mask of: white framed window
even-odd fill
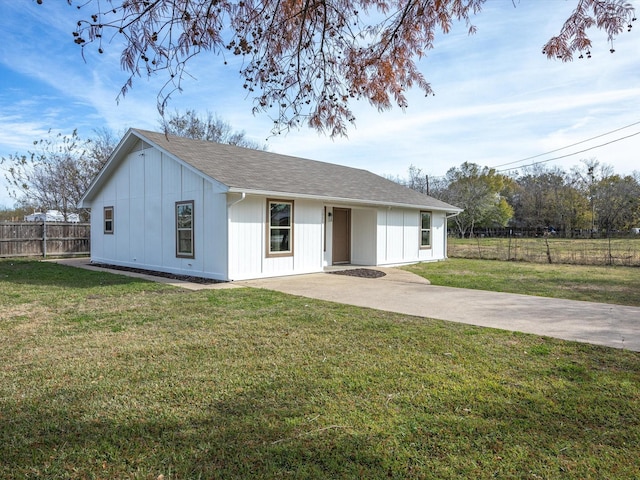
[[[431,248],[431,233],[432,225],[431,221],[432,217],[432,212],[426,211],[420,211],[420,248],[423,249]]]
[[[114,234],[114,206],[109,206],[104,208],[103,212],[104,228],[104,234]]]
[[[194,201],[182,201],[180,202],[176,202],[176,256],[186,258],[194,258],[194,223],[193,219],[194,213]]]
[[[267,226],[267,256],[289,256],[293,255],[293,213],[294,205],[293,201],[288,201],[269,199],[267,201],[267,215],[268,219]]]

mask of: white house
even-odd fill
[[[223,280],[235,280],[318,272],[331,265],[344,264],[377,266],[441,260],[446,257],[447,217],[458,214],[462,210],[364,170],[244,148],[132,129],[128,131],[82,198],[79,206],[91,209],[91,258],[94,262]]]

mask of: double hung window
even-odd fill
[[[194,224],[193,220],[194,208],[194,201],[183,201],[176,203],[176,257],[194,258]]]
[[[293,254],[293,201],[267,200],[268,229],[267,236],[268,237],[267,256],[289,256]]]
[[[103,218],[104,222],[104,234],[114,234],[114,206],[109,206],[104,208]]]
[[[431,222],[432,215],[431,212],[423,211],[420,214],[420,222],[421,220],[420,229],[420,248],[424,249],[431,248],[431,231],[432,227]]]

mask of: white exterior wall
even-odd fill
[[[431,233],[432,245],[430,249],[421,249],[419,244],[420,238],[420,210],[393,208],[379,208],[377,212],[377,232],[376,265],[390,265],[415,262],[440,260],[446,258],[446,245],[445,212],[432,212],[432,229]]]
[[[443,212],[432,212],[431,249],[419,249],[419,257],[420,261],[428,261],[443,260],[447,257],[446,244],[447,233],[446,228],[446,214]]]
[[[317,272],[323,271],[324,205],[319,201],[294,199],[293,222],[293,256],[267,257],[267,196],[250,196],[232,205],[229,210],[229,280],[236,280]],[[290,201],[292,199],[280,199]]]
[[[372,208],[368,209],[352,209],[351,220],[352,218],[351,239],[351,263],[357,265],[376,265],[376,247],[377,243],[376,234],[376,209]]]
[[[91,219],[92,261],[96,262],[219,279],[227,279],[226,248],[227,231],[226,212],[226,196],[223,189],[167,156],[152,148],[134,150],[127,156],[91,203],[92,213]],[[176,257],[175,202],[194,200],[194,258],[180,258]],[[103,234],[103,209],[108,206],[114,206],[114,234]]]

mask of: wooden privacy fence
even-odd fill
[[[65,256],[86,255],[90,253],[90,223],[38,222],[23,222],[17,223],[1,222],[0,227],[0,257],[46,256]]]

